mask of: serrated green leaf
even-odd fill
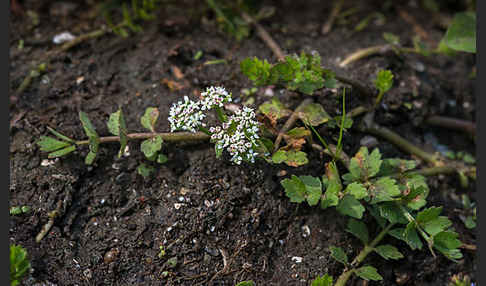
[[[452,260],[456,260],[462,258],[462,254],[458,248],[462,245],[461,241],[457,239],[458,235],[457,233],[450,231],[444,231],[439,233],[433,237],[434,244],[434,248],[438,250],[448,258]]]
[[[415,232],[415,228],[410,228],[407,232],[406,230],[405,232],[406,228],[397,228],[389,231],[388,234],[389,234],[394,237],[405,242],[410,246],[412,250],[418,249],[422,249],[423,244],[422,243],[416,231]]]
[[[143,163],[141,163],[137,168],[137,173],[141,175],[145,178],[147,178],[155,169],[154,167],[147,165]]]
[[[22,279],[27,273],[31,266],[27,258],[27,251],[22,246],[11,244],[10,247],[10,277],[11,285],[18,285]]]
[[[168,157],[167,156],[163,154],[159,154],[157,158],[157,163],[162,164],[166,163],[168,161]]]
[[[476,53],[476,16],[474,12],[460,12],[455,15],[453,19],[451,24],[446,32],[444,39],[445,39],[445,44],[450,48],[454,50],[467,52],[472,53]]]
[[[367,207],[369,212],[375,219],[381,228],[385,228],[387,221],[386,219],[382,217],[380,213],[378,207],[381,205],[379,204],[377,205],[368,205],[368,207]]]
[[[291,111],[284,106],[277,97],[273,97],[271,101],[267,101],[260,105],[258,108],[259,111],[268,116],[277,120],[284,117],[291,115]]]
[[[388,70],[380,70],[377,75],[376,79],[374,83],[376,88],[382,93],[384,93],[388,91],[392,86],[393,82],[393,74]]]
[[[403,215],[401,210],[400,209],[395,203],[391,202],[385,202],[377,205],[378,214],[383,218],[394,224],[396,223],[403,224],[407,224],[408,222],[407,218]]]
[[[48,131],[49,131],[54,135],[64,141],[66,141],[71,143],[75,143],[75,141],[74,140],[59,132],[48,126],[47,127]]]
[[[161,150],[163,140],[162,139],[160,135],[155,136],[155,137],[145,140],[141,143],[141,150],[145,155],[148,159],[154,156],[157,152]]]
[[[55,158],[64,156],[76,150],[76,146],[74,145],[72,145],[67,147],[48,154],[48,158]]]
[[[314,206],[318,203],[322,193],[322,187],[320,179],[310,176],[299,176],[300,180],[304,183],[306,191],[306,199],[307,201],[310,206]]]
[[[311,283],[311,286],[333,286],[333,278],[327,274],[322,275],[324,276],[319,276],[314,279]]]
[[[159,115],[159,110],[156,108],[152,107],[148,107],[145,112],[143,116],[141,118],[141,123],[143,127],[151,131],[151,132],[155,132],[155,125]]]
[[[90,151],[85,158],[85,164],[90,165],[94,162],[94,160],[96,157],[96,153],[91,151]]]
[[[406,204],[410,209],[418,210],[423,207],[426,203],[426,199],[429,193],[429,189],[425,177],[421,175],[414,174],[409,176],[405,179],[405,184],[408,189],[410,193],[415,192],[415,189],[420,189],[421,194],[417,195],[413,199],[411,198],[410,202]]]
[[[366,245],[368,244],[369,240],[369,235],[367,227],[365,223],[361,221],[360,221],[350,218],[348,221],[347,227],[346,231],[352,234],[359,239]]]
[[[348,265],[348,258],[346,254],[342,248],[338,247],[330,246],[331,254],[332,257],[339,262],[345,265]]]
[[[256,86],[266,85],[270,84],[270,73],[271,65],[265,60],[261,61],[255,57],[253,58],[247,58],[243,60],[240,64],[240,68],[242,73],[248,77]]]
[[[12,215],[18,215],[22,213],[22,211],[20,207],[18,206],[14,207],[11,207],[9,212],[11,216]]]
[[[63,141],[60,141],[51,137],[43,136],[42,135],[40,139],[37,143],[37,144],[40,148],[41,151],[48,152],[54,151],[65,147],[71,145],[71,143]]]
[[[365,210],[364,206],[353,196],[351,195],[345,195],[339,202],[339,203],[336,208],[338,212],[342,213],[341,214],[350,216],[359,219],[361,219],[363,214]]]
[[[452,224],[452,222],[445,216],[439,216],[434,219],[421,224],[423,228],[429,235],[433,236],[449,228]]]
[[[383,280],[383,277],[377,272],[376,268],[375,268],[371,266],[367,265],[356,269],[356,275],[360,276],[359,277],[368,281],[370,280],[377,281]]]
[[[292,175],[291,179],[285,179],[280,182],[283,187],[284,187],[286,194],[287,197],[289,197],[291,202],[300,203],[304,201],[305,200],[306,190],[305,184],[296,176]]]
[[[342,186],[336,164],[333,162],[329,162],[325,164],[325,175],[323,175],[322,181],[326,189],[325,193],[322,198],[320,208],[324,209],[331,206],[337,206],[339,201],[339,193],[342,189]]]
[[[398,249],[395,247],[391,245],[382,245],[375,248],[374,251],[387,260],[389,259],[393,259],[395,260],[400,259],[404,257],[402,253],[400,253]]]
[[[278,164],[279,164],[287,160],[287,152],[283,150],[278,150],[272,155],[272,159],[273,163]]]
[[[389,201],[393,201],[397,196],[402,195],[396,183],[396,180],[389,177],[382,177],[376,181],[369,187],[368,191],[371,198],[370,204],[374,204]]]
[[[379,172],[382,161],[381,159],[381,155],[378,149],[374,149],[370,155],[367,147],[361,147],[360,149],[350,161],[349,170],[351,172],[342,177],[349,182],[360,180],[366,180],[370,177],[375,176]]]
[[[347,186],[344,192],[345,193],[353,195],[355,198],[359,200],[367,197],[368,195],[366,188],[361,183],[353,182]]]
[[[440,214],[442,210],[442,207],[430,207],[418,213],[416,218],[416,222],[420,225],[436,219]]]
[[[311,103],[303,107],[303,108],[298,115],[300,119],[304,121],[307,124],[309,124],[313,126],[317,126],[324,123],[328,122],[331,117],[329,115],[320,104],[316,103]]]

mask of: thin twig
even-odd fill
[[[389,141],[404,151],[408,153],[416,156],[434,166],[439,166],[439,162],[434,154],[431,154],[414,145],[396,133],[389,129],[385,127],[380,126],[374,123],[372,123],[366,126],[365,127],[365,123],[360,125],[360,131],[376,135],[385,139]]]
[[[274,146],[274,152],[277,151],[280,145],[282,139],[285,134],[295,123],[299,117],[299,113],[305,106],[313,102],[312,98],[308,98],[304,100],[301,103],[295,110],[285,123],[279,132],[275,141]]]
[[[241,12],[241,15],[244,20],[245,21],[249,24],[251,24],[255,27],[257,34],[261,39],[272,51],[279,61],[280,60],[284,60],[284,54],[277,43],[276,43],[267,31],[249,15],[245,12]]]
[[[453,118],[442,116],[431,116],[425,120],[425,123],[430,125],[437,126],[466,132],[472,135],[475,135],[476,128],[476,124],[474,122]]]
[[[342,61],[339,64],[340,67],[344,67],[351,63],[366,57],[377,54],[382,54],[387,52],[391,50],[392,46],[388,44],[384,44],[386,45],[382,45],[374,46],[358,50],[358,51],[354,52],[348,56]]]
[[[342,0],[335,0],[334,3],[332,10],[327,20],[323,26],[322,25],[321,34],[324,35],[325,35],[330,32],[335,21],[341,10],[343,2],[345,2]]]
[[[55,219],[59,214],[60,216],[62,205],[63,200],[59,200],[57,203],[56,209],[48,214],[49,218],[48,222],[42,227],[41,231],[37,234],[36,239],[35,239],[37,243],[39,243],[51,229],[54,223]]]
[[[320,145],[313,143],[315,144],[311,144],[311,147],[317,151],[324,153],[332,157],[333,155],[337,150],[336,146],[332,144],[329,144],[329,149],[331,149],[331,153],[327,148],[325,149]],[[349,166],[350,159],[348,155],[342,150],[341,151],[337,159],[341,161],[346,168],[350,167]]]

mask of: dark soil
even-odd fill
[[[309,285],[312,279],[326,272],[337,278],[344,268],[330,257],[329,245],[341,246],[351,257],[361,249],[360,242],[344,231],[346,220],[333,209],[324,210],[290,203],[279,183],[284,169],[287,177],[291,174],[322,175],[326,159],[308,148],[310,163],[298,168],[260,163],[235,166],[225,160],[217,160],[210,144],[166,146],[169,163],[157,167],[155,173],[147,180],[137,174],[136,168],[144,159],[137,142],[129,142],[131,156],[117,159],[118,144],[102,144],[96,163],[89,168],[83,163],[87,148],[59,160],[48,160],[35,143],[41,135],[47,135],[46,125],[74,138],[85,138],[78,117],[78,110],[86,111],[100,135],[109,134],[105,124],[110,113],[122,106],[130,132],[142,131],[139,119],[146,107],[157,106],[161,112],[157,127],[160,131],[169,130],[166,118],[171,104],[210,85],[223,85],[239,99],[242,88],[251,87],[251,82],[239,71],[239,61],[254,56],[276,62],[273,53],[254,33],[240,42],[219,31],[212,12],[205,9],[205,1],[177,1],[162,5],[156,20],[145,24],[143,32],[124,38],[111,34],[86,42],[54,58],[44,76],[34,79],[30,87],[18,96],[13,94],[38,58],[55,47],[51,40],[54,35],[67,30],[78,35],[98,28],[105,23],[101,15],[93,19],[94,1],[27,1],[18,1],[24,12],[10,16],[10,119],[10,206],[31,206],[31,213],[10,217],[9,241],[26,247],[34,270],[25,281],[24,285],[233,285],[242,280],[254,280],[257,285]],[[328,35],[322,37],[319,31],[331,8],[331,1],[311,1],[265,1],[276,8],[276,14],[261,23],[287,53],[317,50],[323,59],[323,65],[371,87],[378,69],[391,69],[395,77],[395,84],[377,113],[377,122],[430,151],[435,151],[424,135],[430,133],[451,150],[474,153],[475,141],[462,132],[427,126],[422,121],[429,115],[442,115],[469,120],[475,119],[474,79],[468,77],[475,65],[475,55],[461,54],[455,57],[387,54],[363,59],[343,69],[336,64],[355,50],[383,43],[382,32],[398,34],[405,46],[413,46],[414,29],[397,15],[397,9],[406,10],[428,34],[430,41],[437,43],[446,30],[431,19],[430,13],[416,6],[419,1],[394,1],[391,8],[383,7],[382,1],[359,1],[358,11],[335,25]],[[398,261],[386,261],[374,254],[367,258],[367,263],[375,266],[384,278],[383,282],[371,282],[367,285],[447,285],[452,275],[462,273],[475,278],[476,264],[475,251],[463,250],[464,258],[455,264],[441,256],[434,258],[427,250],[411,251],[403,242],[389,241],[401,249],[406,258]],[[462,242],[476,245],[476,232],[465,228],[458,216],[463,210],[449,195],[466,193],[475,201],[475,181],[464,190],[455,176],[436,176],[429,179],[431,191],[429,205],[444,205],[444,214],[452,219]],[[335,90],[322,89],[313,96],[333,116],[340,115],[341,99]],[[367,135],[352,129],[344,136],[344,152],[354,154],[359,148],[361,139]],[[363,31],[353,32],[354,26],[375,10],[387,16],[384,26],[371,21]],[[35,238],[59,202],[62,212],[47,235],[37,244]],[[274,89],[275,95],[292,109],[303,99],[297,93]],[[411,157],[378,137],[378,146],[384,157]],[[449,17],[466,7],[453,1],[442,1],[439,16]],[[347,98],[348,110],[371,101],[352,89]],[[269,99],[260,87],[254,106]],[[228,58],[228,64],[203,65],[205,61]],[[40,25],[33,27],[29,11],[35,11],[39,17]],[[171,90],[164,81],[175,81],[183,86],[178,90]],[[322,130],[331,140],[337,136],[336,130]],[[172,70],[175,65],[185,76],[178,80]],[[354,1],[345,1],[344,9],[352,8]],[[165,246],[166,255],[159,258],[160,246]],[[204,52],[200,60],[193,59],[198,50]],[[353,279],[349,285],[363,285],[359,279]],[[291,257],[302,257],[302,263],[296,263]],[[404,101],[413,105],[411,110],[403,106]],[[25,42],[23,49],[17,48],[21,39]],[[174,268],[168,261],[178,260]],[[308,226],[311,235],[304,235]]]

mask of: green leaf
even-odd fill
[[[366,188],[361,183],[353,182],[347,186],[344,192],[352,195],[358,200],[362,199],[368,196],[368,194]]]
[[[469,216],[465,219],[464,223],[466,227],[466,228],[471,229],[475,228],[476,226],[475,218],[473,216]]]
[[[416,222],[419,224],[423,224],[436,219],[440,214],[442,210],[442,207],[430,207],[418,213],[416,218]]]
[[[273,97],[271,101],[267,101],[260,105],[258,108],[259,111],[268,116],[277,120],[281,118],[289,116],[292,112],[284,106],[279,100],[278,98],[274,97]]]
[[[11,244],[10,247],[10,277],[11,285],[18,285],[22,279],[27,273],[31,266],[27,258],[27,252],[22,246]]]
[[[414,226],[409,226],[413,223],[409,223],[406,228],[400,228],[394,229],[388,232],[390,235],[396,238],[405,242],[410,246],[412,250],[418,249],[422,249],[423,244],[422,243],[416,231]]]
[[[48,154],[48,158],[55,158],[64,156],[76,150],[76,146],[74,145],[72,145],[67,147]]]
[[[243,281],[236,284],[236,286],[253,286],[255,285],[254,281],[250,280],[248,281]]]
[[[379,212],[379,211],[378,207],[382,204],[378,204],[376,205],[368,205],[368,209],[369,213],[373,216],[381,228],[385,228],[386,224],[387,223],[385,218],[383,218]]]
[[[252,58],[247,58],[243,60],[240,64],[240,68],[242,73],[248,77],[256,86],[267,85],[271,83],[269,81],[270,77],[270,73],[271,65],[266,61],[268,60],[260,61],[257,57]]]
[[[462,258],[462,254],[458,248],[462,245],[461,241],[457,239],[458,235],[456,232],[448,231],[444,231],[439,233],[433,237],[434,244],[434,248],[438,250],[448,258],[452,260],[456,260]]]
[[[15,207],[11,207],[10,210],[10,215],[18,215],[22,213],[21,207],[17,206]]]
[[[367,280],[367,281],[371,280],[376,281],[383,280],[383,277],[377,272],[376,268],[375,268],[371,266],[367,265],[356,269],[355,273],[361,278]]]
[[[376,88],[381,92],[379,93],[384,93],[386,92],[392,87],[393,83],[393,74],[388,70],[380,70],[378,73],[374,83]]]
[[[128,142],[128,135],[127,137],[128,132],[126,126],[126,125],[123,114],[121,108],[116,112],[110,114],[109,120],[107,124],[109,130],[112,134],[120,137],[120,148],[118,156],[120,158],[124,152]]]
[[[296,176],[292,175],[291,179],[285,179],[280,182],[283,187],[284,187],[287,197],[289,197],[291,202],[300,203],[304,201],[305,200],[306,190],[305,184]]]
[[[453,19],[452,22],[447,31],[444,38],[445,40],[445,44],[450,48],[454,50],[467,52],[472,53],[476,53],[476,16],[474,12],[462,12],[456,14]]]
[[[378,212],[380,216],[380,217],[384,218],[390,222],[391,223],[407,224],[408,222],[407,218],[402,214],[402,212],[399,207],[395,203],[391,202],[383,202],[385,203],[378,204],[377,207]]]
[[[374,204],[382,202],[395,200],[393,198],[402,194],[396,184],[396,180],[389,177],[382,177],[375,182],[369,187],[368,191],[371,198],[370,204]]]
[[[415,174],[409,176],[405,180],[405,185],[408,189],[409,194],[405,197],[409,201],[406,206],[412,209],[417,210],[423,207],[426,203],[426,199],[429,193],[429,189],[424,176]],[[420,194],[415,194],[418,193]]]
[[[151,131],[151,132],[155,132],[155,124],[157,120],[159,115],[159,111],[158,109],[153,107],[148,107],[150,108],[147,108],[144,114],[141,118],[141,123],[143,127]]]
[[[311,286],[333,286],[333,278],[327,274],[322,275],[324,276],[319,276],[314,279],[311,283]]]
[[[147,178],[155,169],[154,167],[147,165],[143,163],[141,163],[137,168],[137,172],[145,178]]]
[[[168,157],[167,156],[163,154],[159,154],[157,158],[157,163],[162,164],[166,163],[168,161]]]
[[[287,152],[283,150],[278,150],[272,155],[272,159],[273,163],[278,164],[282,163],[283,162],[287,159]]]
[[[59,132],[48,126],[47,125],[47,129],[54,135],[64,141],[71,142],[69,143],[74,143],[76,142],[72,139],[64,135]]]
[[[393,45],[398,45],[400,44],[400,40],[399,36],[396,35],[391,33],[384,32],[383,34],[383,38],[389,43]]]
[[[366,245],[368,244],[369,240],[369,235],[367,227],[365,223],[361,221],[360,221],[350,218],[348,221],[347,227],[346,231],[352,234],[359,239]]]
[[[311,135],[311,132],[307,129],[304,127],[296,127],[287,132],[286,134],[292,138],[296,139],[305,137]]]
[[[348,265],[348,258],[346,254],[343,250],[342,248],[338,247],[330,246],[331,254],[332,257],[339,262],[345,265]]]
[[[331,118],[329,115],[320,104],[316,103],[312,103],[302,107],[304,108],[300,111],[298,115],[300,119],[304,121],[307,124],[309,124],[313,126],[317,126],[321,124],[326,123]]]
[[[325,209],[331,206],[337,206],[339,201],[339,193],[342,189],[342,186],[336,164],[334,162],[330,162],[325,164],[326,172],[322,179],[323,183],[326,188],[325,194],[321,200],[320,208]]]
[[[422,224],[423,229],[430,235],[433,236],[449,228],[452,224],[452,222],[445,216],[438,216],[438,217],[432,220],[426,222]]]
[[[161,150],[162,145],[163,141],[160,135],[155,136],[155,137],[145,140],[141,143],[141,150],[145,155],[148,158],[153,157],[157,152]]]
[[[95,129],[91,122],[86,113],[85,113],[81,111],[79,113],[80,122],[81,121],[86,134],[88,136],[89,140],[89,152],[85,158],[85,162],[87,165],[91,165],[96,157],[96,155],[98,151],[99,141],[99,137],[95,130]]]
[[[347,215],[361,220],[363,213],[365,210],[364,206],[353,196],[351,195],[345,195],[336,207],[337,211],[344,215]]]
[[[305,152],[301,151],[300,151],[291,150],[286,152],[287,157],[285,161],[285,163],[289,166],[296,167],[307,164],[308,162],[307,154]]]
[[[65,147],[71,145],[71,143],[62,141],[60,141],[51,137],[43,136],[42,135],[40,139],[37,143],[38,147],[39,145],[41,151],[49,152],[57,150]]]
[[[403,254],[398,251],[398,249],[391,245],[382,245],[375,248],[374,251],[387,260],[389,259],[393,259],[395,260],[400,259],[404,257]]]
[[[350,165],[349,167],[350,173],[344,175],[343,177],[345,181],[350,182],[360,180],[366,181],[370,177],[375,176],[379,172],[381,164],[382,164],[381,155],[378,149],[374,149],[370,155],[367,147],[361,147],[360,149],[350,161]]]
[[[299,176],[300,180],[304,183],[306,191],[306,199],[307,201],[310,206],[314,206],[318,203],[322,193],[322,187],[320,179],[310,176]]]
[[[397,173],[402,173],[409,170],[416,168],[416,161],[412,160],[408,160],[392,158],[386,158],[388,159],[383,159],[381,165],[380,170],[378,173],[379,176],[384,176],[391,175]]]

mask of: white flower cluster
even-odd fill
[[[196,132],[199,126],[206,126],[202,121],[206,116],[201,110],[200,102],[195,102],[191,100],[186,96],[184,96],[184,101],[179,101],[178,103],[174,103],[170,110],[168,119],[171,127],[171,132],[178,130],[185,130],[193,132]]]
[[[239,165],[243,161],[254,163],[257,153],[253,150],[256,146],[256,141],[259,137],[257,133],[259,132],[259,123],[255,118],[255,113],[252,108],[244,107],[241,109],[236,110],[234,115],[229,116],[227,122],[223,122],[221,126],[208,128],[211,133],[211,141],[215,143],[217,151],[222,152],[225,148],[232,156],[231,161]],[[222,108],[224,103],[232,101],[231,94],[226,91],[223,87],[208,87],[206,91],[201,93],[201,100],[197,102],[191,100],[185,95],[184,101],[180,101],[172,106],[170,110],[170,115],[168,119],[171,127],[171,132],[178,130],[187,130],[195,133],[199,127],[205,125],[202,121],[206,116],[202,111],[208,111],[214,108]]]
[[[254,163],[255,159],[258,154],[254,151],[254,147],[256,147],[256,140],[260,137],[258,136],[259,126],[259,122],[255,120],[255,113],[251,108],[243,107],[243,110],[236,110],[234,115],[230,116],[228,122],[222,124],[222,127],[212,127],[208,130],[212,133],[211,139],[215,144],[216,149],[221,151],[225,148],[232,156],[231,161],[239,165],[243,161]]]
[[[223,107],[223,103],[232,101],[231,94],[226,91],[224,87],[212,87],[212,86],[208,88],[207,87],[206,91],[201,93],[202,100],[201,103],[201,110],[209,110],[216,106],[221,107]]]

